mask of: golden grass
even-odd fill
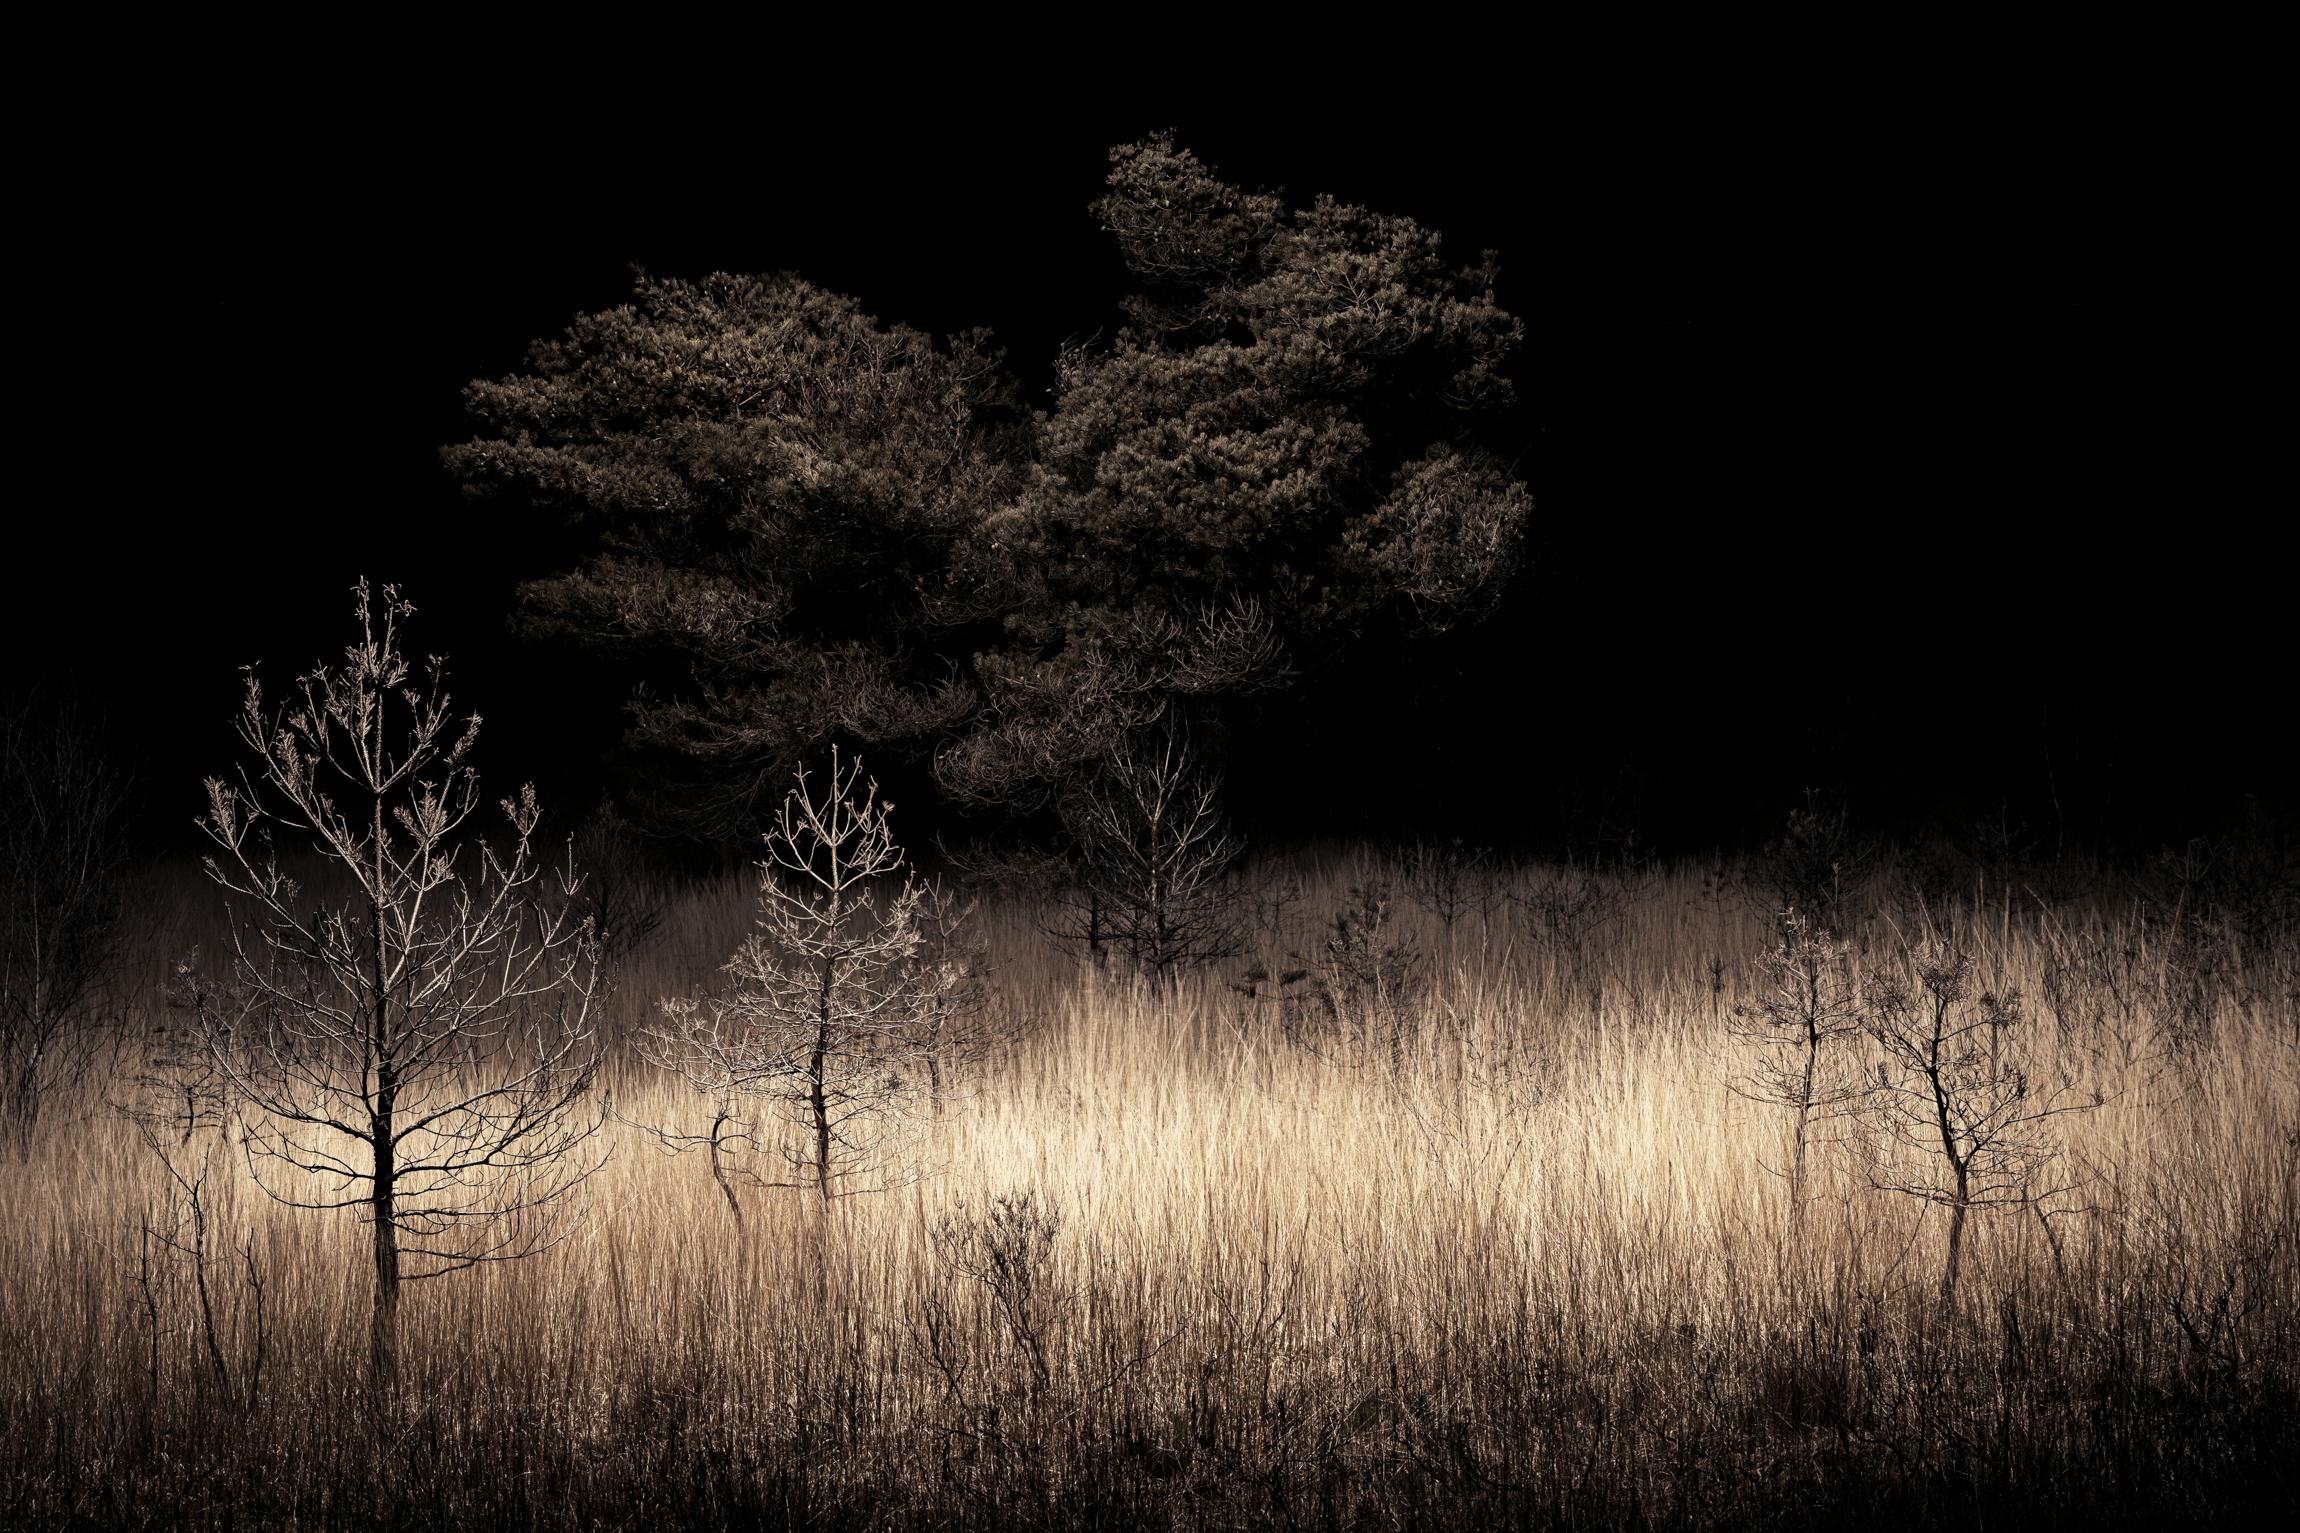
[[[2024,1047],[2102,1087],[2105,1106],[2058,1122],[2088,1186],[2063,1200],[2058,1262],[2033,1215],[1979,1214],[1954,1315],[1935,1310],[1944,1217],[1867,1183],[1848,1153],[1822,1150],[1807,1238],[1792,1243],[1782,1178],[1786,1117],[1727,1089],[1740,1064],[1722,1022],[1768,938],[1763,915],[1678,871],[1648,876],[1576,952],[1511,908],[1414,933],[1434,979],[1409,1047],[1298,1047],[1218,972],[1157,998],[1060,953],[1013,902],[985,916],[1015,1046],[917,1132],[918,1183],[823,1210],[803,1194],[752,1191],[742,1238],[697,1157],[669,1158],[621,1123],[574,1237],[541,1257],[414,1285],[404,1310],[407,1376],[389,1401],[363,1387],[367,1269],[355,1221],[271,1205],[213,1143],[212,1282],[228,1384],[208,1364],[188,1264],[174,1259],[154,1279],[158,1373],[138,1265],[139,1223],[168,1209],[172,1191],[131,1131],[92,1108],[56,1121],[28,1162],[0,1168],[0,1508],[19,1524],[631,1524],[1355,1526],[1645,1522],[1720,1525],[2210,1516],[2293,1495],[2300,1084],[2293,1017],[2300,954],[2227,952],[2202,991],[2182,948],[2130,911],[1998,902],[1948,915],[1989,976],[2031,997]],[[621,979],[607,1032],[623,1036],[653,998],[701,984],[745,927],[747,886],[692,889]],[[935,1233],[1022,1190],[1062,1216],[1024,1334]],[[213,895],[186,879],[146,889],[140,975],[217,931]],[[1303,865],[1308,894],[1267,947],[1301,953],[1364,868],[1332,853]],[[661,1120],[685,1107],[618,1046],[610,1082],[620,1114]],[[255,1322],[237,1251],[244,1239],[266,1284],[268,1364],[247,1399]],[[2207,1025],[2178,1058],[2165,1045],[2174,1012]]]

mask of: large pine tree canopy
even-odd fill
[[[446,454],[467,485],[565,522],[577,540],[574,567],[523,588],[523,612],[534,631],[581,645],[633,678],[631,743],[652,757],[658,810],[710,834],[742,830],[792,766],[836,740],[893,747],[927,761],[952,799],[1024,808],[1088,777],[1118,740],[1172,712],[1218,716],[1224,699],[1270,687],[1367,639],[1443,628],[1483,616],[1515,571],[1531,503],[1512,467],[1479,446],[1480,428],[1511,398],[1505,368],[1523,327],[1493,301],[1494,257],[1448,265],[1437,230],[1323,196],[1302,209],[1229,184],[1165,135],[1113,149],[1106,195],[1093,206],[1135,281],[1118,334],[1061,356],[1052,407],[1029,416],[986,333],[932,339],[793,276],[638,277],[633,298],[533,347],[524,372],[467,391],[479,434]]]

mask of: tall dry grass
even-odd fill
[[[190,1263],[141,1239],[181,1199],[129,1128],[90,1104],[0,1174],[0,1500],[10,1525],[319,1525],[1306,1526],[2056,1521],[2156,1522],[2292,1501],[2300,1238],[2300,956],[2166,927],[2120,901],[1979,897],[1930,914],[2031,1005],[2018,1047],[2101,1088],[2102,1107],[2055,1122],[2082,1183],[2049,1211],[1976,1215],[1955,1311],[1937,1308],[1944,1215],[1870,1184],[1846,1146],[1819,1145],[1804,1239],[1794,1240],[1782,1175],[1789,1122],[1728,1088],[1743,1063],[1724,1025],[1770,935],[1764,912],[1687,870],[1649,874],[1589,902],[1552,898],[1555,874],[1511,870],[1529,897],[1443,925],[1406,910],[1394,935],[1423,953],[1428,987],[1395,1023],[1306,1027],[1213,972],[1162,998],[1063,954],[1015,900],[984,915],[1014,1047],[916,1131],[914,1186],[823,1210],[801,1194],[755,1194],[745,1237],[697,1160],[667,1157],[623,1126],[577,1238],[537,1258],[416,1285],[408,1298],[402,1385],[381,1402],[362,1385],[367,1295],[356,1223],[268,1204],[212,1133],[172,1150],[182,1166],[209,1164],[211,1354]],[[689,888],[620,976],[611,1029],[708,977],[748,924],[748,885]],[[147,1014],[165,963],[218,932],[214,896],[193,878],[154,877],[138,896]],[[1273,968],[1309,954],[1351,884],[1398,870],[1331,852],[1296,865],[1306,893],[1257,937]],[[617,1046],[616,1111],[651,1122],[688,1108]],[[1883,963],[1894,940],[1881,891],[1858,946]],[[261,1376],[249,1261],[264,1281]]]

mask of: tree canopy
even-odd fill
[[[1318,664],[1354,634],[1438,629],[1483,615],[1516,569],[1530,498],[1507,465],[1475,445],[1476,427],[1511,398],[1502,367],[1523,327],[1493,301],[1494,257],[1458,270],[1444,263],[1436,231],[1323,196],[1302,210],[1227,183],[1165,135],[1113,150],[1108,192],[1094,207],[1140,286],[1123,301],[1128,324],[1107,348],[1067,354],[1020,493],[990,517],[985,536],[1004,555],[1007,645],[987,676],[991,723],[944,756],[942,779],[963,797],[988,795],[1016,761],[1095,755],[1101,743],[1173,702],[1270,685],[1291,665]]]
[[[575,569],[527,586],[524,607],[537,628],[626,656],[648,683],[633,700],[633,740],[678,766],[665,799],[724,829],[750,815],[762,789],[832,738],[909,748],[956,800],[1029,808],[1092,774],[1121,739],[1178,708],[1202,715],[1340,654],[1353,639],[1440,629],[1483,616],[1515,571],[1531,503],[1512,466],[1480,443],[1481,429],[1512,397],[1504,369],[1523,327],[1494,301],[1495,257],[1449,265],[1437,230],[1323,196],[1304,208],[1232,185],[1164,135],[1114,149],[1106,193],[1093,207],[1135,280],[1116,336],[1063,354],[1051,408],[1027,418],[986,334],[941,340],[869,319],[854,302],[792,277],[640,278],[634,298],[535,348],[524,373],[470,387],[481,435],[447,453],[463,479],[572,516],[585,541]]]
[[[623,656],[644,684],[631,703],[632,737],[666,776],[657,798],[694,829],[726,830],[744,821],[767,784],[770,804],[792,765],[841,735],[872,742],[932,736],[963,721],[975,703],[947,665],[947,573],[955,546],[1012,492],[1019,418],[999,357],[982,334],[939,343],[792,276],[712,276],[695,283],[639,275],[630,303],[576,320],[563,337],[535,345],[524,373],[470,385],[467,400],[483,434],[446,451],[447,464],[469,484],[572,519],[586,549],[575,569],[524,586],[524,614],[538,632]]]

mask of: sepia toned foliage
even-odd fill
[[[1394,1066],[1403,1066],[1423,1011],[1421,1004],[1426,987],[1422,955],[1395,920],[1395,903],[1388,883],[1376,880],[1350,888],[1350,902],[1331,917],[1317,966],[1322,981],[1321,1002],[1337,1027],[1357,1030],[1378,1043]]]
[[[569,854],[574,866],[582,870],[581,904],[593,927],[603,963],[611,970],[629,961],[660,928],[668,902],[670,881],[650,862],[643,834],[611,799],[606,799],[584,820],[573,836]]]
[[[152,1121],[137,1118],[137,1132],[152,1161],[163,1172],[165,1205],[146,1210],[138,1223],[138,1261],[134,1276],[145,1312],[147,1380],[156,1393],[161,1379],[160,1289],[168,1284],[171,1266],[189,1277],[208,1388],[222,1408],[251,1412],[258,1409],[271,1342],[266,1300],[267,1284],[251,1237],[243,1237],[237,1251],[220,1252],[217,1239],[221,1146],[211,1142],[192,1150],[187,1136],[172,1146]]]
[[[940,1265],[973,1285],[1024,1365],[1016,1372],[1034,1399],[1049,1391],[1053,1381],[1055,1333],[1078,1295],[1060,1289],[1056,1267],[1063,1216],[1058,1201],[1026,1189],[995,1194],[979,1212],[961,1202],[939,1221],[931,1238]],[[957,1399],[998,1388],[994,1370],[962,1368],[951,1337],[955,1315],[936,1293],[922,1307],[920,1324],[929,1354]],[[989,1415],[978,1406],[969,1414]]]
[[[1768,912],[1797,909],[1826,936],[1848,937],[1859,913],[1858,904],[1864,874],[1877,854],[1874,843],[1855,826],[1849,808],[1809,789],[1804,804],[1789,811],[1777,836],[1765,843],[1743,881],[1750,897]]]
[[[1571,863],[1520,870],[1508,883],[1505,896],[1526,915],[1532,940],[1559,956],[1578,972],[1607,929],[1625,913],[1640,888],[1636,876],[1624,871],[1611,871]]]
[[[1108,344],[1065,351],[1052,408],[1028,419],[984,334],[937,342],[792,276],[639,277],[630,304],[577,318],[562,337],[536,344],[523,372],[466,391],[479,432],[445,456],[468,486],[574,527],[576,567],[523,590],[533,630],[583,645],[642,684],[631,700],[631,741],[660,764],[650,814],[720,839],[750,830],[791,768],[837,740],[934,758],[937,784],[960,803],[1029,814],[1077,790],[1126,739],[1181,702],[1207,718],[1374,633],[1401,637],[1479,620],[1519,565],[1531,502],[1514,469],[1475,444],[1481,422],[1511,398],[1504,370],[1523,328],[1493,300],[1494,262],[1449,263],[1435,230],[1326,197],[1302,209],[1230,186],[1163,136],[1117,148],[1097,215],[1116,237],[1136,283],[1128,327]]]
[[[1291,671],[1266,610],[1251,600],[1235,600],[1175,616],[1129,615],[1078,635],[1051,660],[1012,648],[982,653],[973,664],[990,707],[973,729],[945,743],[934,758],[935,781],[955,803],[1022,816],[1049,810],[1066,820],[1078,796],[1089,793],[1111,757],[1125,751],[1134,737],[1163,730],[1170,718],[1209,711],[1218,700],[1283,686]],[[1068,850],[1079,851],[1074,832]]]
[[[1412,899],[1439,921],[1450,946],[1457,923],[1473,917],[1482,924],[1508,894],[1492,848],[1468,845],[1460,836],[1441,841],[1416,843],[1404,852],[1405,889]]]
[[[1319,664],[1371,627],[1398,634],[1439,630],[1483,616],[1518,566],[1530,499],[1509,468],[1471,444],[1479,419],[1511,397],[1502,370],[1523,329],[1493,302],[1491,258],[1458,270],[1441,256],[1439,236],[1410,220],[1323,198],[1300,210],[1230,185],[1166,136],[1114,148],[1107,195],[1094,206],[1140,286],[1126,301],[1130,324],[1107,347],[1068,350],[1020,492],[988,519],[966,555],[1001,593],[1007,640],[982,672],[992,712],[1012,731],[1042,737],[1116,691],[1155,701],[1185,695],[1208,702],[1278,683],[1278,657]],[[1166,661],[1176,646],[1223,653],[1223,663],[1192,668]],[[1087,737],[1107,748],[1143,719],[1119,717]],[[1224,627],[1253,629],[1251,644],[1227,643]]]
[[[945,636],[971,598],[951,580],[952,550],[1009,491],[1018,418],[998,355],[981,332],[939,342],[792,276],[711,276],[695,282],[638,275],[629,304],[576,318],[563,336],[536,344],[522,373],[470,385],[466,399],[481,433],[445,453],[458,477],[511,506],[572,518],[588,549],[577,568],[523,588],[524,609],[535,632],[583,645],[650,682],[630,700],[632,738],[668,776],[648,801],[655,817],[710,836],[749,832],[794,767],[837,739],[883,742],[928,740],[970,715],[975,702],[952,668],[968,650]]]
[[[172,1139],[179,1148],[189,1147],[202,1130],[231,1133],[237,1125],[227,1063],[210,1049],[212,1030],[220,1026],[217,1009],[225,1004],[231,981],[212,977],[197,947],[172,963],[161,1012],[149,1032],[140,1067],[129,1072],[112,1099],[113,1108],[156,1139]]]
[[[201,1078],[178,1084],[191,1128],[202,1096],[220,1088],[242,1134],[249,1171],[268,1195],[295,1208],[354,1211],[367,1227],[372,1268],[369,1369],[379,1384],[396,1374],[401,1283],[530,1255],[566,1233],[567,1198],[598,1165],[586,1148],[603,1121],[592,1094],[599,1061],[591,1010],[597,983],[597,940],[576,907],[573,872],[548,873],[534,845],[541,814],[531,787],[503,801],[496,839],[481,835],[479,782],[468,762],[480,719],[455,717],[440,660],[416,668],[401,651],[400,625],[415,610],[388,585],[377,599],[363,580],[356,588],[357,637],[338,664],[313,667],[275,701],[250,671],[237,730],[251,759],[234,780],[209,779],[203,829],[218,849],[204,863],[230,908],[229,972],[196,988],[191,1000]],[[340,892],[304,889],[280,858],[283,839],[315,855]]]

